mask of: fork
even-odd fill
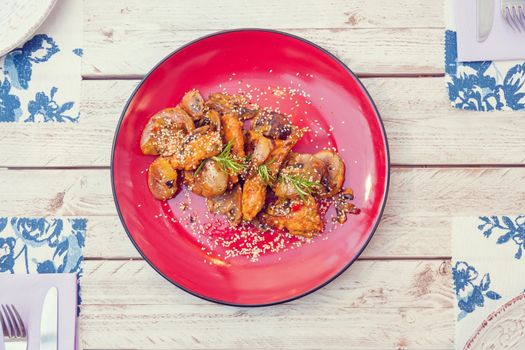
[[[525,0],[501,0],[501,8],[502,14],[505,19],[510,26],[515,30],[520,32],[525,29]]]
[[[1,305],[0,314],[0,321],[5,342],[5,350],[27,350],[27,332],[21,317],[14,305]]]

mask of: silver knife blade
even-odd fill
[[[494,18],[494,14],[495,10],[494,5],[494,0],[477,0],[477,38],[478,42],[482,42],[487,39],[492,29]]]
[[[56,287],[52,287],[47,292],[43,302],[40,329],[40,350],[57,350],[58,346],[58,292]]]

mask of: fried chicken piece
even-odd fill
[[[247,178],[243,188],[242,205],[243,219],[246,221],[251,221],[262,209],[265,203],[266,197],[266,189],[267,185],[259,175],[256,173]],[[275,179],[287,155],[304,134],[304,130],[300,129],[295,131],[285,140],[276,140],[275,145],[268,157],[269,161],[267,166],[270,178]]]
[[[231,225],[236,226],[241,223],[242,215],[242,190],[240,184],[236,184],[232,189],[227,191],[223,194],[215,197],[209,198],[207,201],[208,210],[214,213],[224,215],[226,216]]]
[[[279,199],[275,202],[269,205],[265,213],[261,215],[260,219],[262,223],[275,228],[288,230],[290,234],[303,236],[309,238],[313,237],[324,229],[324,224],[318,212],[318,206],[315,200],[312,196],[305,196],[304,201],[299,199]]]
[[[242,193],[242,216],[245,221],[251,221],[262,209],[265,203],[266,197],[266,189],[267,185],[263,181],[258,175],[259,174],[254,174],[245,181]]]
[[[197,120],[201,118],[203,114],[204,110],[204,100],[201,95],[199,91],[195,89],[192,89],[185,94],[182,99],[180,105],[193,119],[193,120]]]
[[[159,157],[150,164],[148,171],[148,186],[154,198],[161,200],[167,200],[173,197],[177,191],[177,181],[178,175],[176,170],[172,167],[168,158]]]
[[[243,123],[230,113],[221,116],[221,122],[224,133],[225,143],[232,142],[231,152],[234,157],[245,159],[244,141],[243,128]]]
[[[260,110],[257,115],[253,123],[253,130],[259,132],[266,137],[283,140],[287,139],[291,135],[293,130],[291,121],[282,114],[276,112]]]
[[[221,116],[221,121],[224,138],[226,144],[232,143],[231,151],[231,155],[237,159],[245,160],[244,140],[243,127],[243,123],[231,113],[228,113]],[[238,178],[237,174],[230,174],[230,186],[238,182]]]
[[[146,155],[159,155],[168,156],[174,153],[179,146],[184,136],[193,131],[195,127],[191,118],[184,110],[179,107],[167,108],[159,112],[152,116],[146,125],[141,135],[140,146],[142,153]]]
[[[173,154],[170,158],[170,162],[175,169],[186,170],[192,170],[198,167],[202,160],[213,157],[221,152],[222,148],[222,140],[220,134],[215,131],[209,131],[209,125],[195,130],[189,135],[184,138],[178,151]]]
[[[212,159],[208,159],[203,161],[204,162],[201,168],[197,171],[190,170],[184,172],[184,183],[195,193],[206,198],[217,196],[222,194],[226,191],[228,184],[228,175],[224,172],[216,161]]]
[[[339,192],[340,192],[344,182],[345,174],[345,165],[340,155],[333,151],[329,150],[324,150],[312,155],[316,158],[320,160],[324,163],[327,170],[326,175],[323,177],[322,182],[326,190],[325,193],[321,193],[321,196],[328,198],[332,197]]]
[[[321,184],[322,179],[325,178],[327,173],[325,163],[317,158],[309,154],[302,154],[290,152],[287,159],[286,166],[282,169],[280,173],[282,177],[300,179],[303,183],[307,183],[313,185],[308,187],[299,187],[302,191],[312,194],[317,194],[324,190]],[[287,181],[278,181],[272,186],[276,196],[284,198],[294,198],[300,196],[304,193],[299,193],[297,186],[301,186],[301,184],[297,182]]]
[[[286,140],[276,140],[274,143],[274,147],[268,158],[271,161],[267,164],[272,178],[276,179],[281,167],[289,153],[296,143],[301,139],[304,134],[304,129],[298,129],[293,132]]]

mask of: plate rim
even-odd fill
[[[120,221],[129,239],[135,248],[146,262],[161,276],[173,285],[186,292],[201,299],[218,304],[237,307],[263,307],[277,305],[287,303],[304,297],[326,286],[332,282],[345,272],[359,257],[367,247],[375,233],[382,219],[388,198],[390,184],[391,166],[390,152],[387,135],[382,118],[374,101],[361,81],[357,76],[345,63],[332,53],[320,46],[308,40],[296,35],[286,32],[273,29],[257,28],[238,28],[213,32],[190,41],[174,50],[157,63],[143,78],[133,91],[124,106],[116,127],[113,140],[111,155],[110,174],[113,199]],[[120,129],[126,113],[132,100],[142,85],[157,68],[170,58],[185,48],[203,40],[216,36],[232,33],[247,31],[267,32],[293,38],[314,47],[326,54],[347,71],[355,80],[359,85],[374,109],[384,138],[386,155],[386,174],[385,185],[381,207],[379,214],[368,237],[359,251],[343,268],[324,282],[305,292],[287,299],[265,303],[247,304],[230,302],[213,298],[200,294],[189,289],[172,280],[162,272],[146,257],[133,238],[123,218],[117,198],[114,177],[114,161],[116,145]]]
[[[499,307],[488,315],[481,323],[476,329],[466,343],[463,350],[471,350],[471,347],[475,345],[476,339],[479,337],[489,324],[498,319],[501,314],[505,312],[508,308],[519,302],[525,301],[525,292],[523,292],[514,297]]]
[[[48,5],[44,13],[40,16],[38,20],[34,22],[27,32],[19,37],[10,44],[4,47],[0,47],[0,57],[5,56],[13,50],[19,47],[21,44],[26,42],[43,24],[49,16],[53,10],[58,1],[59,0],[48,0]]]

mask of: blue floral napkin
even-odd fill
[[[20,47],[15,49],[0,59],[0,122],[20,122],[24,123],[45,122],[77,122],[80,116],[79,109],[81,76],[82,36],[82,0],[60,0],[44,23],[33,37]]]
[[[509,61],[457,62],[457,43],[452,2],[461,0],[445,0],[445,7],[446,28],[445,35],[445,80],[447,84],[449,98],[453,107],[461,109],[477,111],[508,110],[520,110],[525,108],[525,62]]]
[[[87,220],[80,218],[38,218],[16,217],[0,217],[0,273],[21,273],[25,274],[40,273],[81,273],[82,251],[85,244]]]
[[[455,313],[456,317],[455,336],[456,349],[463,349],[465,344],[489,314],[525,290],[525,216],[479,216],[481,217],[457,218],[453,219],[452,238],[452,274],[455,296]]]

